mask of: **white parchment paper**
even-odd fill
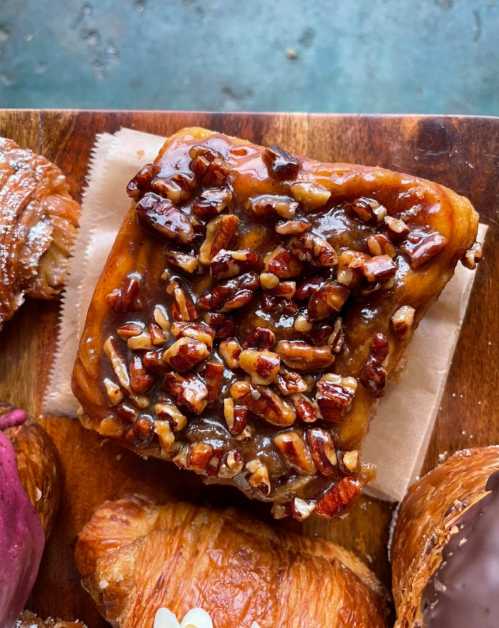
[[[438,410],[448,371],[468,302],[475,273],[459,265],[454,276],[416,331],[407,355],[407,365],[397,382],[393,382],[382,399],[363,447],[363,460],[374,464],[378,467],[377,480],[370,486],[370,491],[385,499],[398,500],[405,494],[408,486],[420,469]],[[92,155],[87,184],[83,200],[81,226],[70,265],[66,290],[63,299],[58,344],[44,406],[45,414],[75,415],[78,404],[71,391],[71,374],[76,354],[78,341],[94,288],[130,203],[126,190],[127,183],[142,165],[154,159],[165,138],[121,128],[115,135],[103,134],[98,136]],[[486,228],[481,225],[479,235],[483,240]]]

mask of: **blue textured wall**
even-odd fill
[[[80,107],[173,108],[223,110],[286,110],[328,112],[415,112],[499,114],[499,6],[496,0],[93,0],[0,0],[0,107]]]

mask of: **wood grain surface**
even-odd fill
[[[435,465],[439,455],[465,447],[499,443],[499,183],[499,118],[391,116],[351,116],[286,114],[210,114],[187,112],[0,111],[0,134],[41,153],[58,164],[68,177],[73,195],[79,200],[84,187],[89,155],[97,133],[115,131],[124,126],[165,136],[184,126],[203,126],[265,144],[277,143],[288,150],[322,160],[354,162],[383,166],[436,180],[469,197],[490,228],[466,318],[461,333],[426,462],[427,469]],[[99,618],[88,595],[81,589],[72,559],[75,536],[97,506],[106,499],[136,491],[145,492],[162,499],[186,499],[221,505],[233,502],[267,517],[265,506],[250,504],[237,492],[218,487],[203,487],[199,479],[158,461],[145,461],[86,431],[71,419],[49,417],[42,419],[60,452],[64,471],[65,493],[56,526],[46,552],[30,606],[41,614],[84,619],[92,628],[106,625]],[[26,304],[0,334],[0,399],[22,405],[35,415],[39,413],[56,340],[58,303],[33,302]],[[340,521],[308,521],[302,532],[342,542],[362,556],[387,583],[389,575],[386,547],[392,505],[364,498],[349,517]],[[274,524],[297,527],[296,523]]]

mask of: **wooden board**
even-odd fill
[[[286,149],[322,160],[356,162],[392,168],[439,181],[468,196],[490,228],[485,248],[485,258],[479,269],[470,304],[455,355],[425,467],[434,466],[439,454],[470,446],[499,443],[499,322],[499,119],[463,117],[359,116],[280,114],[212,114],[177,112],[65,112],[0,111],[0,133],[54,160],[67,175],[75,198],[81,198],[89,155],[97,132],[113,132],[124,126],[167,136],[183,126],[199,125],[265,144],[277,143]],[[228,489],[203,487],[198,479],[157,461],[145,461],[82,429],[76,421],[60,418],[48,418],[43,421],[60,451],[65,481],[65,494],[54,533],[49,543],[30,606],[42,614],[85,619],[91,628],[105,625],[97,615],[87,594],[81,589],[72,559],[75,537],[94,509],[104,500],[135,491],[148,492],[159,498],[191,499],[216,504],[237,503],[249,508],[243,497]],[[58,303],[27,303],[0,335],[0,398],[23,406],[38,415],[56,338]],[[343,522],[307,522],[303,532],[340,541],[366,559],[386,582],[389,576],[386,546],[392,506],[366,498]],[[265,507],[255,506],[260,516],[266,517]]]

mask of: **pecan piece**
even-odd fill
[[[324,283],[321,287],[314,291],[309,300],[307,309],[309,319],[314,321],[326,319],[333,314],[337,313],[342,309],[350,294],[350,290],[346,287],[334,281],[329,281]]]
[[[215,338],[219,339],[223,339],[233,335],[235,330],[235,326],[234,321],[223,314],[219,313],[211,312],[205,313],[205,320],[210,327],[215,330]]]
[[[132,350],[144,350],[146,351],[152,349],[153,347],[152,339],[149,331],[144,331],[138,335],[128,338],[127,343],[128,348]]]
[[[215,333],[214,329],[204,322],[174,322],[171,327],[171,333],[175,338],[188,337],[203,343],[211,350]]]
[[[167,310],[163,305],[154,305],[153,316],[154,320],[159,327],[166,333],[170,330],[170,323]]]
[[[225,312],[240,308],[248,304],[255,297],[255,292],[259,285],[258,277],[255,273],[249,272],[221,283],[204,293],[198,301],[199,305],[205,309],[216,309]]]
[[[163,360],[163,350],[155,351],[148,351],[144,353],[142,357],[144,366],[147,370],[154,372],[160,372],[165,371],[167,367]]]
[[[125,362],[118,352],[115,346],[115,339],[111,335],[103,344],[103,349],[110,362],[116,376],[121,387],[130,392],[130,382],[129,373]]]
[[[299,207],[298,203],[290,197],[278,195],[270,195],[265,194],[249,198],[246,203],[246,208],[251,211],[257,216],[262,217],[267,217],[276,215],[282,218],[292,219]]]
[[[159,166],[152,163],[148,163],[140,169],[138,173],[131,179],[127,186],[127,195],[137,201],[148,189],[152,180],[159,170]]]
[[[309,317],[301,313],[295,320],[293,326],[296,331],[300,333],[306,333],[310,331],[313,327],[312,323],[310,322]]]
[[[314,276],[306,279],[298,285],[295,295],[295,299],[302,301],[307,300],[311,297],[313,293],[321,287],[325,281],[323,277],[318,276]]]
[[[265,290],[271,290],[279,285],[279,277],[273,273],[267,272],[262,272],[259,277],[261,287]]]
[[[126,432],[124,436],[125,440],[127,441],[136,448],[145,448],[151,445],[155,435],[154,426],[154,422],[151,415],[141,414]]]
[[[396,272],[397,267],[393,260],[387,255],[380,255],[366,259],[363,264],[362,269],[364,275],[369,282],[382,282],[394,276]]]
[[[167,401],[163,401],[154,405],[154,412],[161,421],[167,421],[170,425],[174,432],[178,432],[184,429],[187,424],[187,419],[184,414],[182,414],[175,404]]]
[[[295,408],[297,419],[307,423],[312,423],[323,417],[317,402],[311,399],[305,395],[300,393],[301,394],[295,394],[291,396],[291,400]]]
[[[239,367],[239,358],[242,350],[241,346],[236,338],[229,338],[222,341],[219,346],[219,352],[228,368],[233,370]]]
[[[236,400],[242,399],[252,392],[252,387],[249,381],[245,380],[236,380],[231,386],[229,391],[232,398]]]
[[[342,453],[342,463],[344,468],[347,472],[354,473],[359,470],[359,453],[356,449]]]
[[[281,246],[279,246],[265,256],[264,261],[266,273],[270,273],[276,276],[280,279],[289,279],[300,276],[302,269],[302,265],[300,261],[286,249]]]
[[[409,257],[410,264],[412,269],[417,269],[424,265],[431,259],[442,252],[447,243],[447,238],[438,232],[435,231],[429,232],[421,230],[413,230],[407,237],[401,247],[402,251]]]
[[[206,362],[203,367],[199,372],[200,377],[204,380],[208,391],[208,404],[218,400],[222,383],[224,367],[221,363],[213,362]]]
[[[197,270],[198,266],[198,258],[192,255],[172,250],[167,250],[165,253],[166,262],[170,265],[191,274]]]
[[[144,367],[142,359],[139,355],[135,354],[132,358],[129,364],[130,384],[131,389],[134,393],[141,394],[150,389],[154,381],[153,377],[147,373]]]
[[[173,300],[170,307],[172,318],[177,321],[192,321],[198,319],[198,313],[195,305],[192,299],[185,289],[176,280],[172,280],[167,287],[166,292],[173,297]]]
[[[276,350],[285,364],[290,368],[300,371],[313,371],[325,369],[333,363],[335,358],[329,346],[316,347],[299,340],[295,341],[283,341],[278,342]]]
[[[221,213],[230,206],[233,197],[232,192],[227,186],[222,188],[208,188],[202,191],[198,197],[194,201],[192,205],[192,211],[198,218],[205,219],[213,218],[214,217]]]
[[[415,308],[411,306],[405,305],[398,308],[391,318],[392,327],[396,335],[402,338],[407,336],[413,327],[415,312]]]
[[[267,466],[259,460],[255,458],[246,464],[246,468],[249,472],[248,483],[252,487],[266,496],[270,495],[271,487]]]
[[[390,257],[390,258],[394,258],[396,254],[395,248],[390,240],[386,235],[382,234],[375,234],[368,236],[367,241],[366,241],[369,252],[373,256],[377,256],[386,255]]]
[[[387,358],[389,347],[387,337],[382,333],[377,333],[372,341],[368,358],[361,371],[359,378],[361,382],[375,397],[382,396],[386,382],[386,370],[383,365],[383,361]]]
[[[244,467],[244,462],[242,457],[239,451],[235,449],[228,451],[222,460],[221,464],[219,468],[218,475],[221,478],[232,478],[242,471]]]
[[[149,192],[136,204],[136,211],[138,216],[142,222],[155,230],[167,238],[185,244],[191,243],[194,238],[194,232],[193,227],[187,216],[180,210],[174,206],[170,200],[162,198],[156,194]]]
[[[305,436],[311,452],[312,457],[317,468],[321,475],[328,477],[336,473],[337,467],[337,456],[333,440],[331,434],[324,429],[316,428],[312,428],[305,431]]]
[[[276,384],[281,394],[288,396],[307,391],[308,387],[303,378],[297,373],[289,370],[283,367],[281,367],[276,379]]]
[[[273,439],[274,444],[288,465],[299,472],[308,475],[312,475],[317,471],[310,452],[307,446],[299,433],[295,431],[288,431],[276,435]]]
[[[121,313],[132,311],[137,311],[142,309],[142,302],[140,298],[140,291],[142,280],[142,276],[138,273],[130,273],[124,278],[120,287],[116,288],[106,295],[106,301],[113,311]]]
[[[174,203],[181,203],[187,200],[191,197],[195,184],[195,180],[191,172],[179,172],[175,174],[167,177],[161,176],[161,173],[152,180],[151,185],[151,190]]]
[[[208,223],[206,233],[206,237],[199,250],[199,260],[203,265],[208,265],[218,252],[223,249],[227,249],[237,234],[239,223],[239,218],[232,214],[218,216]]]
[[[290,514],[292,517],[294,519],[301,522],[308,518],[314,511],[316,507],[315,501],[309,500],[305,500],[301,498],[294,496],[290,503]]]
[[[209,350],[205,344],[189,337],[182,337],[175,342],[164,352],[163,359],[172,368],[181,373],[189,371],[207,358],[209,354]]]
[[[483,255],[482,246],[479,242],[475,242],[465,253],[461,259],[462,264],[466,267],[472,269],[476,268],[477,263],[481,260]]]
[[[335,250],[323,237],[310,233],[306,233],[301,236],[293,237],[289,243],[290,250],[300,261],[310,263],[315,266],[330,268],[336,266],[338,261],[337,255]]]
[[[329,373],[321,378],[317,383],[317,388],[316,399],[324,419],[329,422],[338,422],[350,411],[357,387],[357,382],[355,378],[351,377],[343,377],[337,374]]]
[[[344,477],[337,483],[332,486],[322,497],[316,504],[315,513],[320,516],[331,517],[339,514],[360,494],[361,490],[360,482],[349,477]]]
[[[140,335],[144,330],[145,326],[143,322],[137,321],[132,321],[123,324],[115,330],[122,339],[127,340],[132,337]]]
[[[272,330],[265,327],[255,327],[249,334],[245,339],[243,343],[244,348],[253,347],[259,349],[269,349],[274,346],[276,339],[275,333]]]
[[[250,394],[243,398],[241,402],[248,406],[249,410],[272,425],[284,427],[292,425],[297,417],[294,408],[288,403],[283,400],[268,387],[258,386],[251,390]]]
[[[325,206],[328,202],[331,196],[331,192],[326,187],[309,182],[296,182],[291,187],[291,192],[294,198],[304,206],[307,210],[312,211],[317,210]]]
[[[384,222],[389,231],[390,235],[396,238],[402,238],[406,236],[409,232],[409,228],[407,224],[401,219],[391,216],[387,216],[384,218]]]
[[[290,220],[278,222],[274,230],[279,234],[288,236],[295,235],[300,235],[310,230],[312,227],[311,223],[305,219],[300,218],[298,219]]]
[[[109,403],[109,405],[114,406],[120,403],[123,399],[123,393],[119,385],[115,383],[115,382],[108,378],[104,378],[103,383],[105,388]]]
[[[361,197],[345,205],[345,209],[349,215],[360,220],[360,221],[368,223],[382,223],[387,214],[386,208],[375,199],[366,197]]]
[[[165,373],[164,385],[166,390],[175,400],[178,406],[184,408],[188,411],[198,415],[203,412],[207,404],[208,390],[204,382],[194,374],[183,376],[174,372]]]
[[[202,145],[195,145],[189,149],[189,155],[191,158],[190,167],[199,181],[204,186],[220,186],[224,185],[229,174],[229,169],[223,158],[222,154],[208,146]]]
[[[224,409],[224,417],[229,431],[234,435],[238,435],[242,433],[247,424],[248,409],[245,407],[240,405],[236,405],[233,398],[226,398],[223,405]]]
[[[169,421],[156,420],[154,423],[154,431],[157,436],[163,453],[166,454],[171,450],[173,445],[175,441],[175,436],[172,431]]]
[[[238,250],[233,251],[221,249],[214,257],[211,261],[210,268],[213,279],[217,280],[231,278],[241,274],[241,273],[253,270],[259,271],[262,267],[263,263],[259,255],[255,252],[248,249]]]
[[[265,350],[259,350],[250,348],[242,351],[239,357],[239,367],[250,375],[252,383],[256,385],[270,385],[276,378],[278,374],[280,366],[280,357],[275,353]]]
[[[291,300],[294,296],[296,291],[296,282],[292,281],[281,281],[270,291],[272,295],[277,297],[281,297],[287,300]]]
[[[208,474],[208,466],[214,454],[214,448],[208,444],[200,442],[196,442],[188,446],[186,462],[186,468],[201,474]],[[173,459],[174,463],[175,459]]]
[[[268,170],[270,177],[280,180],[286,180],[295,179],[298,174],[300,166],[298,159],[279,147],[274,145],[265,149],[263,153],[262,158]]]

